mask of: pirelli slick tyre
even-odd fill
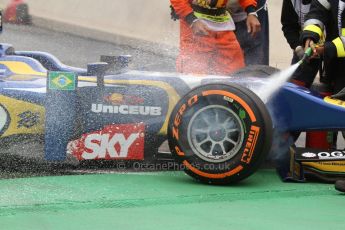
[[[194,89],[182,98],[177,104],[170,117],[168,129],[168,134],[169,146],[176,161],[181,164],[187,174],[202,182],[216,184],[227,184],[237,182],[246,178],[256,171],[270,149],[272,138],[272,123],[268,112],[262,101],[250,90],[235,84],[208,84]]]

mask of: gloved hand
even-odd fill
[[[304,50],[306,50],[310,47],[311,49],[312,47],[313,53],[310,58],[312,59],[314,58],[318,58],[324,54],[324,46],[322,46],[316,45],[312,39],[307,39],[305,43]]]

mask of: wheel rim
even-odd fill
[[[207,162],[218,163],[224,162],[234,157],[238,152],[242,146],[244,138],[244,131],[242,123],[238,115],[228,108],[220,105],[209,105],[194,114],[189,123],[187,133],[189,145],[190,145],[194,153]]]

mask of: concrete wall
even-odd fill
[[[176,55],[178,40],[178,22],[171,21],[170,16],[169,0],[67,0],[26,0],[29,5],[31,14],[34,16],[34,23],[39,26],[51,27],[51,29],[68,32],[101,40],[125,44],[132,46],[140,46],[148,50],[157,51],[166,55]],[[275,67],[282,68],[289,66],[292,53],[281,31],[280,19],[280,15],[282,0],[269,1],[270,27],[270,64]],[[6,5],[10,0],[0,0],[0,5]],[[47,19],[50,20],[47,24]]]
[[[170,19],[170,15],[169,0],[80,0],[26,0],[29,5],[31,14],[36,17],[48,19],[63,23],[80,26],[89,29],[93,29],[112,34],[119,34],[126,37],[167,44],[172,44],[177,45],[177,39],[178,23],[174,22]],[[0,4],[6,4],[10,0],[0,0]]]

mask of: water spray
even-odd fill
[[[300,61],[286,69],[279,72],[270,76],[268,80],[266,81],[265,85],[256,91],[256,94],[266,103],[270,98],[276,92],[289,80],[298,68],[301,65],[307,61],[308,61],[311,56],[313,52],[313,48],[309,47],[304,53],[302,48],[301,51],[303,52],[299,52],[301,57]],[[297,50],[297,54],[298,56],[298,52]]]

